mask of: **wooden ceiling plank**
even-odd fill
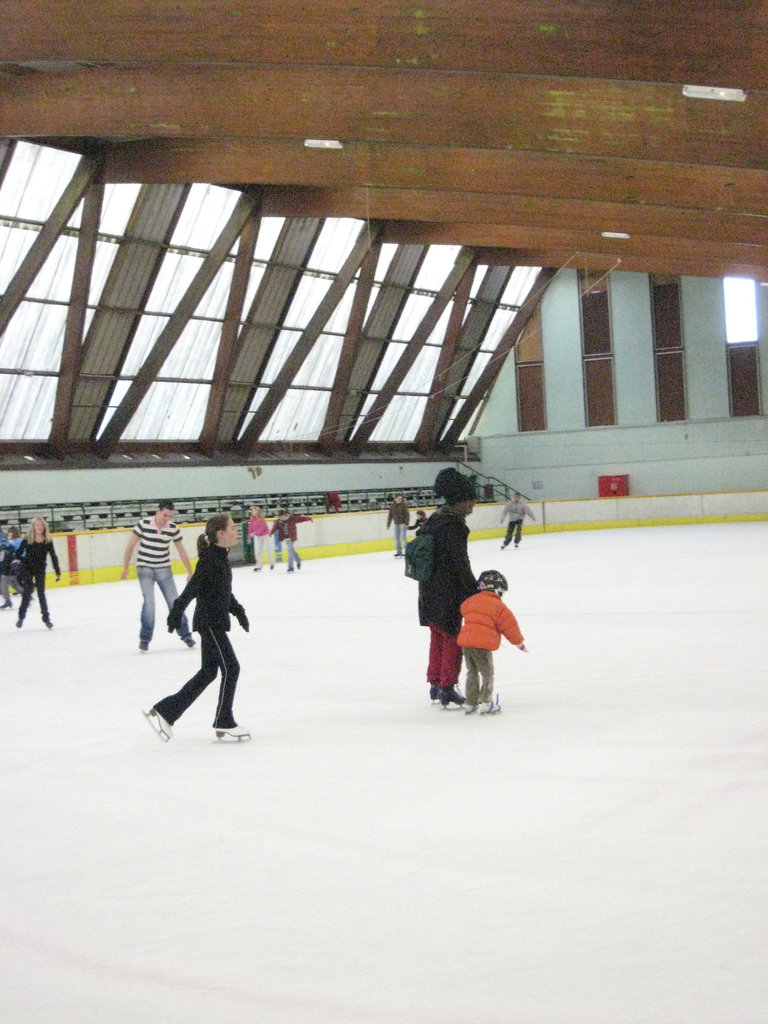
[[[701,240],[713,238],[750,244],[768,244],[768,216],[718,210],[685,208],[683,196],[680,204],[666,206],[597,201],[588,199],[509,194],[469,193],[442,189],[352,188],[310,188],[302,186],[268,186],[265,190],[264,213],[271,216],[345,217],[365,214],[389,216],[386,241],[407,241],[421,231],[423,237],[442,231],[449,232],[454,224],[473,225],[479,231],[484,224],[489,231],[505,226],[562,228],[566,224],[600,233],[604,229],[623,230],[633,235],[663,236]]]
[[[153,288],[191,186],[174,184],[166,186],[154,185],[141,187],[130,214],[124,238],[119,245],[84,340],[80,372],[76,387],[69,434],[70,442],[88,442],[94,438],[105,415],[141,319],[142,312]]]
[[[358,451],[369,441],[373,432],[435,328],[463,278],[474,274],[473,264],[474,252],[470,249],[463,249],[457,254],[454,264],[400,357],[395,364],[352,437],[351,446],[353,450]]]
[[[255,395],[268,368],[269,361],[313,250],[322,230],[323,221],[315,218],[287,219],[283,224],[268,263],[265,268],[238,338],[237,356],[232,376],[228,385],[223,414],[219,432],[220,437],[238,438]]]
[[[446,450],[457,444],[462,434],[486,395],[490,393],[507,357],[514,347],[535,310],[540,303],[547,286],[556,274],[555,270],[545,267],[539,273],[528,295],[515,318],[499,343],[492,358],[479,376],[448,431],[441,440],[440,447]]]
[[[340,420],[340,429],[347,444],[355,429],[380,365],[385,356],[388,344],[408,297],[409,290],[417,278],[427,252],[424,246],[398,246],[389,264],[363,327],[356,350],[347,392],[343,398]]]
[[[440,407],[443,401],[445,375],[454,358],[462,325],[466,315],[474,278],[474,274],[466,274],[458,284],[453,299],[453,303],[427,401],[421,423],[415,437],[414,442],[419,449],[425,451],[433,447],[436,439],[439,435]]]
[[[342,141],[529,152],[762,168],[768,159],[768,92],[754,92],[746,103],[691,102],[677,84],[531,76],[404,69],[344,68],[272,64],[255,67],[165,65],[87,68],[66,72],[0,76],[0,106],[4,134],[23,137],[200,138],[216,141],[234,137],[260,139],[336,138]]]
[[[312,315],[300,338],[288,356],[240,439],[238,447],[242,454],[247,454],[252,444],[257,441],[285,395],[287,391],[359,269],[366,252],[375,244],[381,231],[381,224],[375,223],[362,227],[357,239],[344,263]]]
[[[230,382],[237,352],[237,342],[261,219],[259,209],[255,208],[252,214],[245,223],[239,241],[228,299],[223,321],[211,388],[200,440],[200,450],[209,457],[213,457],[218,439],[227,388]]]
[[[99,160],[84,156],[78,164],[72,176],[46,222],[42,227],[9,283],[0,301],[0,335],[4,331],[49,255],[88,187],[99,172],[100,164]]]
[[[768,37],[768,12],[764,3],[617,3],[606,0],[576,0],[567,4],[532,3],[528,0],[486,0],[481,4],[448,0],[434,5],[408,6],[393,0],[363,0],[351,6],[346,0],[325,0],[320,6],[300,0],[263,0],[258,5],[232,4],[224,0],[186,6],[181,18],[177,0],[154,0],[150,5],[133,0],[108,0],[100,5],[98,18],[79,0],[14,0],[12,19],[7,17],[0,46],[0,60],[147,62],[254,62],[295,63],[298,59],[317,65],[347,65],[501,71],[529,74],[591,75],[611,79],[721,82],[746,88],[766,88],[766,65],[753,41]]]
[[[340,429],[341,417],[345,399],[349,392],[351,376],[361,341],[364,321],[374,283],[374,277],[380,254],[381,246],[378,241],[366,254],[362,262],[331,394],[321,435],[321,442],[327,449],[338,448],[344,444],[344,432]]]
[[[93,182],[85,191],[71,290],[66,321],[58,383],[56,392],[49,440],[52,448],[59,458],[65,458],[68,445],[73,403],[77,382],[82,366],[84,328],[104,193],[104,184]]]
[[[508,260],[497,266],[490,265],[478,290],[469,312],[463,323],[454,349],[453,358],[445,364],[441,379],[441,394],[439,398],[439,412],[435,417],[434,427],[429,447],[434,450],[447,425],[456,399],[461,393],[464,384],[471,372],[475,361],[478,357],[489,327],[503,297],[505,289],[515,268]]]
[[[252,193],[241,197],[225,225],[178,304],[175,310],[139,369],[120,404],[110,419],[95,446],[96,451],[103,459],[111,453],[141,402],[146,395],[185,327],[230,251],[242,229],[258,203],[258,193]]]
[[[265,185],[340,188],[339,203],[351,199],[344,215],[364,217],[367,208],[381,220],[393,212],[386,204],[398,198],[388,190],[411,190],[414,206],[410,214],[398,213],[398,219],[437,220],[434,210],[419,218],[415,206],[436,191],[455,203],[463,193],[465,202],[488,196],[588,201],[614,204],[636,211],[651,207],[768,215],[768,170],[644,159],[610,158],[549,152],[418,145],[393,146],[358,142],[347,143],[342,151],[322,152],[306,149],[300,140],[226,140],[220,141],[180,139],[114,145],[107,149],[104,179],[109,182],[161,181],[252,182]]]

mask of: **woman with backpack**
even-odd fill
[[[420,625],[430,628],[430,641],[427,677],[431,700],[440,702],[445,709],[451,704],[462,705],[465,698],[456,692],[462,661],[462,649],[457,642],[457,636],[462,625],[461,603],[477,591],[476,577],[471,568],[468,553],[468,528],[465,521],[474,508],[475,492],[473,482],[454,469],[445,469],[438,474],[434,486],[435,494],[446,501],[421,526],[418,537],[431,536],[434,542],[431,573],[419,583],[418,609]]]

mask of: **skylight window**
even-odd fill
[[[754,280],[727,276],[723,281],[723,287],[725,307],[726,339],[728,344],[755,343],[758,339],[756,289]]]

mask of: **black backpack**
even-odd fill
[[[435,540],[432,534],[422,532],[406,544],[405,551],[405,576],[418,582],[424,582],[431,576],[434,568],[434,560]]]

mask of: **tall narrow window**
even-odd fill
[[[685,388],[684,359],[679,279],[654,274],[650,279],[657,408],[657,420],[663,422],[685,420],[687,416]]]
[[[544,392],[541,312],[538,308],[527,324],[515,349],[518,417],[518,428],[521,432],[546,430],[546,416]]]
[[[756,284],[752,279],[724,278],[723,285],[725,312],[730,413],[734,417],[760,415],[760,400]]]
[[[579,282],[581,301],[583,367],[587,426],[602,426],[615,425],[615,411],[612,346],[607,273],[579,271]]]

